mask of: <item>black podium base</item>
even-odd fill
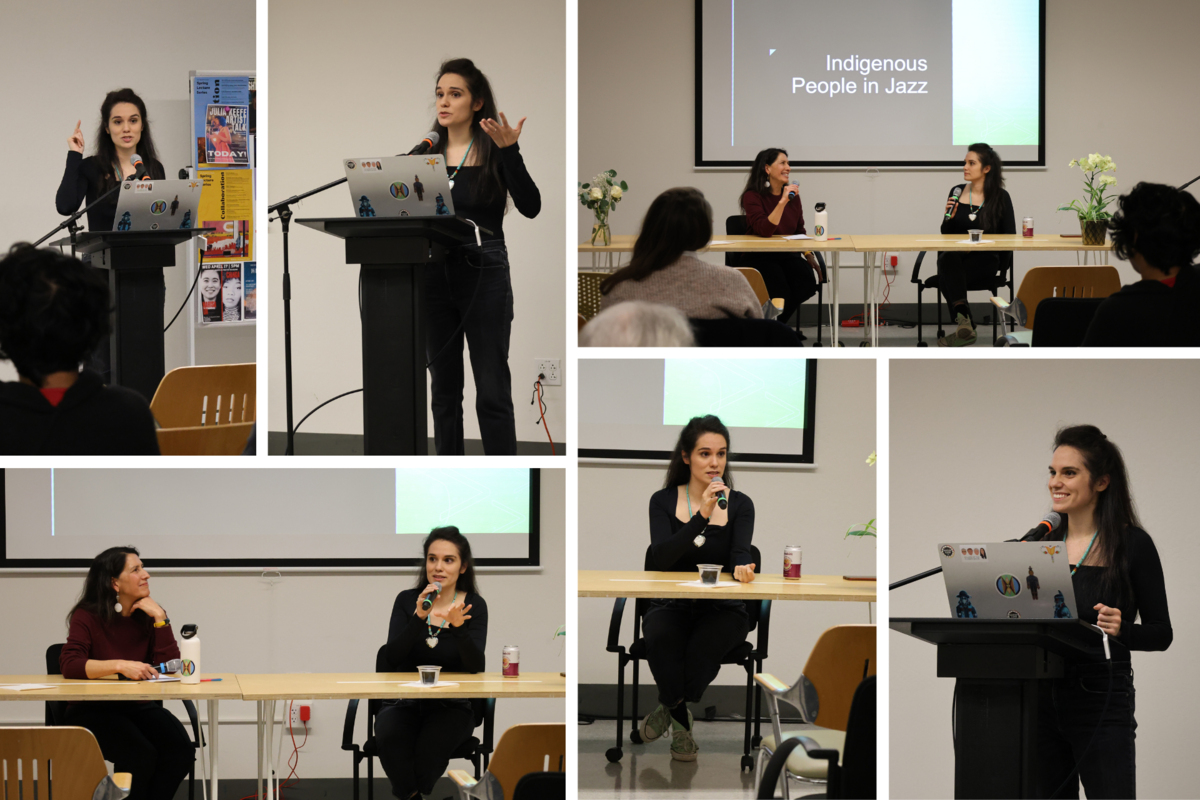
[[[103,250],[93,254],[91,265],[108,270],[109,295],[114,317],[110,334],[111,372],[110,383],[138,391],[149,402],[153,397],[165,373],[165,350],[163,324],[163,312],[165,299],[164,268],[175,265],[174,245],[153,245],[144,247]]]

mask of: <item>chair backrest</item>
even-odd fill
[[[559,772],[564,770],[566,742],[565,723],[529,723],[513,725],[506,730],[497,744],[487,771],[499,780],[505,797],[513,797],[518,783],[523,776],[537,772]]]
[[[778,320],[726,318],[728,319],[689,319],[699,347],[803,347],[802,343],[793,330]]]
[[[796,685],[805,715],[817,726],[846,732],[855,691],[861,682],[876,672],[876,625],[842,625],[830,628],[823,632],[814,646]]]
[[[748,228],[745,215],[734,215],[726,218],[725,230],[726,235],[735,236],[745,235]],[[747,262],[747,253],[727,252],[725,255],[725,265],[731,267],[741,267]]]
[[[566,777],[565,772],[539,772],[525,775],[519,780],[515,791],[512,800],[565,800],[566,794]]]
[[[1104,298],[1075,298],[1047,297],[1038,304],[1039,325],[1032,332],[1031,345],[1035,347],[1078,347],[1082,345],[1093,319]]]
[[[770,296],[764,280],[761,274],[757,269],[750,267],[737,267],[737,270],[746,278],[755,294],[760,304],[764,304],[770,301]]]
[[[1042,300],[1049,297],[1070,298],[1105,298],[1121,289],[1120,279],[1116,267],[1109,265],[1094,265],[1090,266],[1051,266],[1033,267],[1024,275],[1016,296],[1024,303],[1028,314],[1026,327],[1031,329],[1035,327],[1036,310]]]
[[[599,313],[601,301],[600,284],[609,274],[602,272],[579,271],[578,276],[578,313],[585,321],[589,321]]]
[[[871,676],[861,682],[854,692],[838,776],[837,796],[843,798],[875,798],[876,786],[877,723],[876,718],[876,676]]]
[[[161,428],[156,431],[160,452],[163,456],[184,455],[242,455],[255,424],[251,421],[230,424],[210,425],[199,427]]]
[[[182,367],[171,370],[161,381],[150,405],[155,418],[162,428],[183,428],[254,422],[256,413],[256,364],[213,365]],[[242,438],[243,447],[247,437]]]
[[[67,703],[63,701],[45,701],[45,723],[47,727],[59,725],[65,714]],[[61,675],[60,656],[65,643],[57,643],[49,646],[46,651],[46,675]]]
[[[7,775],[0,771],[0,796],[34,798],[34,776],[35,770],[39,789],[38,797],[48,797],[51,791],[55,800],[91,800],[95,789],[108,774],[100,748],[93,733],[81,727],[0,728],[0,761],[7,765]],[[18,763],[21,776],[18,780]]]

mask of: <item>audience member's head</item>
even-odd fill
[[[699,250],[707,246],[712,237],[712,208],[701,192],[693,188],[673,188],[662,193],[650,204],[634,247],[630,264],[602,281],[600,288],[601,294],[608,294],[615,285],[626,280],[640,280],[678,261],[685,252]]]
[[[630,301],[617,304],[603,311],[586,324],[580,332],[580,345],[586,347],[689,347],[695,344],[694,335],[688,320],[681,311],[671,306],[640,301]]]
[[[25,243],[14,245],[6,257],[0,260],[0,357],[12,361],[19,375],[40,387],[45,376],[57,372],[74,372],[109,332],[108,289],[103,279],[77,260],[48,249],[37,249]]]
[[[1109,222],[1113,249],[1119,258],[1130,262],[1143,278],[1152,279],[1164,278],[1193,262],[1200,253],[1200,203],[1189,193],[1165,185],[1140,182],[1129,193],[1118,197],[1119,209]]]

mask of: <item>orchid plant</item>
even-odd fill
[[[868,523],[852,525],[847,531],[844,538],[848,538],[852,536],[859,538],[869,536],[877,538],[876,518],[872,518]],[[875,466],[877,459],[876,451],[872,451],[865,461],[868,466]]]
[[[1114,191],[1112,196],[1107,195],[1108,188],[1116,186],[1117,182],[1115,176],[1102,174],[1115,171],[1115,164],[1110,157],[1095,153],[1084,158],[1070,161],[1068,167],[1079,167],[1085,174],[1084,183],[1087,191],[1083,201],[1074,200],[1067,204],[1059,207],[1057,211],[1070,210],[1075,211],[1080,221],[1097,222],[1108,220],[1113,215],[1106,209],[1116,196]]]

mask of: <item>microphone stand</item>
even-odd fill
[[[1193,179],[1179,188],[1180,191],[1182,191],[1192,184],[1200,180],[1200,176],[1196,176],[1198,177]]]
[[[268,207],[268,222],[272,221],[270,214],[277,213],[282,225],[283,243],[283,292],[285,355],[285,392],[287,439],[286,455],[294,455],[293,394],[291,347],[291,315],[290,311],[291,293],[289,262],[289,232],[292,215],[291,205],[309,197],[346,182],[347,178],[343,177],[307,192],[293,196]]]
[[[944,570],[940,566],[921,573],[905,578],[889,584],[889,591],[896,589],[909,584],[940,573]]]
[[[104,201],[121,188],[122,181],[118,181],[116,185],[109,191],[84,208],[73,213],[66,220],[40,239],[33,243],[33,247],[37,247],[63,229],[69,229],[72,245],[72,256],[75,257],[75,248],[77,241],[77,233],[83,229],[75,223],[88,211]]]

